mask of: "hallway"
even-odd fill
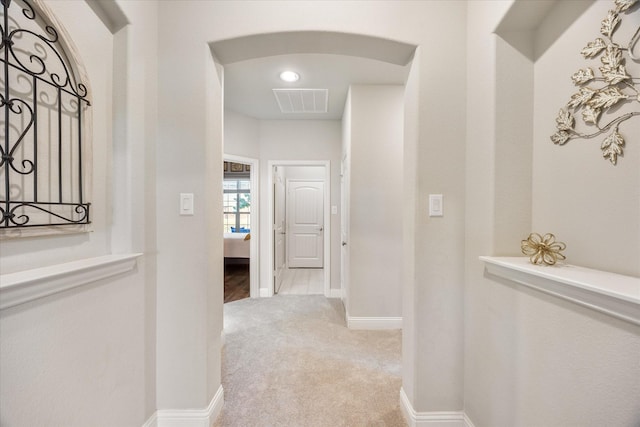
[[[410,426],[505,427],[640,426],[640,36],[640,0],[366,1],[1,0],[0,97],[4,131],[0,159],[0,426],[131,427],[210,427],[219,419],[218,427],[401,426],[401,412]],[[309,209],[310,236],[286,226],[287,182],[324,182],[322,209]],[[249,297],[224,304],[224,257],[249,259]],[[533,264],[522,241],[552,233],[567,259],[552,266]],[[285,267],[324,268],[324,295],[296,295],[318,291],[310,271],[298,271],[306,284],[288,286],[275,295]],[[240,257],[225,252],[225,225],[253,235]],[[225,166],[252,183],[236,179],[236,205],[224,194]],[[323,176],[301,173],[274,176],[275,168],[308,167],[324,168]],[[285,193],[284,216],[276,212],[275,191]],[[235,298],[248,293],[245,279],[237,281]],[[285,69],[298,75],[295,82],[280,78]],[[300,214],[308,205],[296,196]]]
[[[341,301],[320,296],[280,295],[267,299],[248,299],[224,304],[225,342],[223,349],[222,381],[226,400],[221,414],[214,425],[218,427],[247,426],[303,426],[308,427],[369,426],[405,427],[399,405],[399,395],[401,383],[401,331],[359,331],[347,329],[344,323],[344,311]]]

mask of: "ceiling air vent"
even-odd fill
[[[272,89],[282,113],[326,113],[328,110],[328,89]]]

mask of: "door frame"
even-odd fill
[[[276,223],[276,213],[282,208],[281,214],[286,222],[286,180],[275,179],[278,175],[278,167],[276,166],[271,169],[272,177],[274,181],[272,185],[273,190],[272,195],[272,201],[274,204],[272,211],[274,216],[272,222],[270,235],[274,238],[273,243],[273,247],[267,249],[273,253],[274,258],[274,262],[272,266],[273,273],[274,293],[277,293],[282,285],[283,275],[284,271],[280,271],[280,276],[278,276],[279,267],[283,270],[287,268],[287,256],[286,249],[287,245],[286,240],[286,223],[282,224],[283,229],[279,229],[280,224]],[[278,238],[282,239],[282,264],[276,264],[278,248],[277,247]],[[283,200],[276,197],[280,190],[282,193]],[[279,190],[278,180],[282,186]]]
[[[340,185],[341,196],[340,204],[341,208],[340,225],[340,269],[341,299],[345,307],[349,307],[349,278],[350,256],[348,244],[349,242],[349,189],[350,172],[349,157],[347,153],[343,157],[341,164]]]
[[[223,161],[228,161],[250,165],[251,169],[250,174],[250,180],[251,184],[250,193],[251,200],[250,223],[251,223],[250,255],[249,263],[250,269],[250,298],[256,298],[260,296],[259,251],[259,200],[259,159],[245,157],[233,155],[223,154]]]
[[[276,166],[324,166],[324,181],[325,185],[323,215],[324,213],[325,223],[324,229],[325,233],[323,255],[325,260],[323,269],[324,281],[324,296],[330,297],[331,290],[330,286],[331,272],[331,217],[330,213],[331,189],[331,162],[328,160],[269,160],[267,174],[267,202],[268,230],[265,234],[267,241],[266,247],[268,248],[267,265],[263,272],[262,282],[269,285],[265,288],[261,288],[261,296],[270,297],[274,296],[274,285],[273,280],[274,274],[273,267],[274,263],[273,238],[273,220],[274,222],[273,189],[274,184],[273,175],[273,168]]]

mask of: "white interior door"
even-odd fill
[[[286,229],[285,206],[285,184],[282,172],[282,167],[275,166],[273,171],[274,175],[274,222],[273,226],[274,258],[274,291],[277,293],[282,283],[283,272],[286,265],[285,246]]]
[[[286,199],[288,231],[287,247],[289,268],[323,268],[324,230],[324,183],[320,181],[292,181],[287,181],[287,195]]]

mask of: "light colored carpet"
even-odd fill
[[[214,427],[267,427],[284,426],[307,427],[372,426],[406,426],[399,407],[399,392],[401,385],[401,331],[356,331],[347,329],[344,320],[344,310],[340,300],[314,295],[279,295],[272,298],[247,299],[229,303],[224,305],[225,343],[223,350],[223,384],[226,402]]]

